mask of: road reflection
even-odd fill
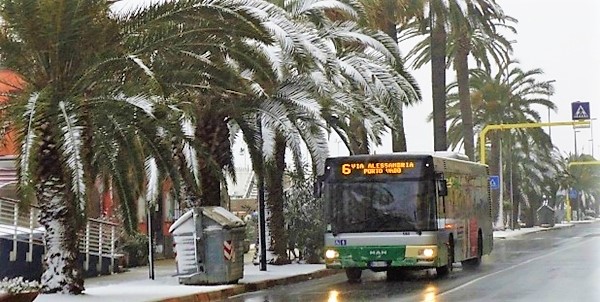
[[[438,292],[438,288],[436,286],[430,285],[425,289],[425,290],[423,294],[423,298],[422,302],[436,302],[436,296]]]
[[[340,293],[336,290],[331,290],[330,292],[329,290],[328,298],[327,302],[341,302],[338,298]]]

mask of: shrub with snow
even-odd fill
[[[0,293],[16,293],[37,292],[42,286],[36,281],[32,281],[24,280],[23,277],[18,277],[10,279],[5,278],[0,281]]]

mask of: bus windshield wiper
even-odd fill
[[[414,221],[415,230],[420,237],[422,234],[422,232],[418,226],[419,224],[417,218],[417,214],[416,209],[413,213]]]

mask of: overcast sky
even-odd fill
[[[518,33],[512,37],[515,41],[513,57],[519,60],[521,68],[525,70],[540,68],[545,72],[539,80],[554,80],[555,93],[550,99],[557,105],[557,111],[550,114],[551,121],[571,121],[571,102],[580,101],[590,103],[591,118],[600,117],[600,0],[497,0],[506,14],[518,19],[516,26]],[[423,103],[406,109],[405,124],[409,151],[433,151],[433,131],[432,124],[425,121],[426,116],[432,111],[431,94],[430,67],[426,66],[419,70],[413,72],[422,90]],[[574,151],[574,132],[571,126],[552,127],[552,140],[564,154]],[[591,134],[589,129],[579,129],[577,136],[578,153],[591,153]],[[594,145],[594,153],[600,156],[600,118],[593,127]],[[378,152],[391,152],[390,142],[386,142]],[[547,121],[547,110],[539,108],[543,121]],[[449,73],[448,82],[455,80],[454,74]],[[409,49],[401,49],[405,54]]]

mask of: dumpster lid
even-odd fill
[[[555,211],[555,209],[546,204],[544,204],[540,206],[537,210],[537,211],[544,210]]]
[[[175,229],[176,229],[184,223],[193,216],[193,210],[190,210],[184,214],[173,223],[169,229],[169,233],[173,233]]]
[[[244,221],[222,207],[216,206],[211,206],[207,207],[202,207],[202,214],[213,220],[224,228],[230,228],[241,227],[245,225]]]

